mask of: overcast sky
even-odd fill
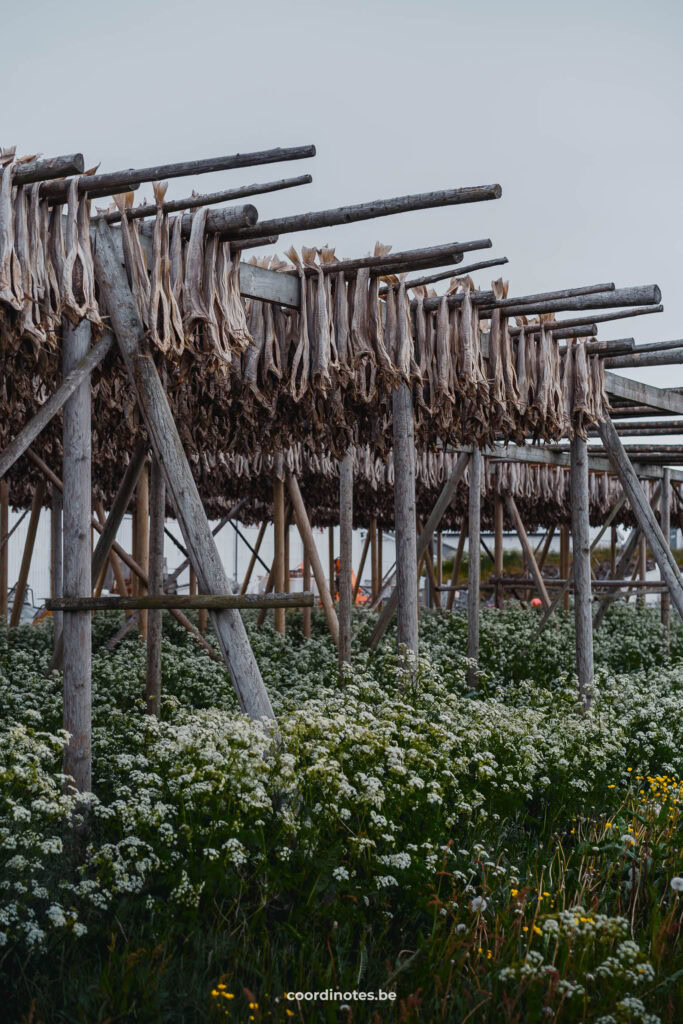
[[[512,295],[613,280],[619,286],[659,283],[665,312],[604,327],[600,337],[635,336],[637,343],[683,337],[682,257],[683,71],[683,3],[665,0],[645,5],[628,0],[577,0],[565,5],[532,0],[473,2],[374,0],[336,2],[196,2],[192,4],[139,0],[129,6],[73,1],[2,6],[3,58],[0,144],[49,155],[79,150],[106,170],[315,142],[318,156],[311,160],[171,181],[168,198],[309,172],[314,184],[254,200],[262,218],[448,187],[500,183],[504,194],[499,201],[414,213],[281,239],[287,245],[332,243],[344,258],[368,252],[378,238],[400,249],[489,236],[495,245],[483,258],[506,255]],[[628,373],[658,385],[683,386],[683,369],[675,367]]]

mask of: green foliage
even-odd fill
[[[472,693],[467,685],[466,622],[461,615],[424,614],[419,661],[409,668],[396,654],[393,636],[373,655],[366,644],[375,619],[359,611],[355,622],[353,666],[340,681],[334,649],[318,614],[307,642],[292,615],[286,638],[245,619],[278,719],[279,741],[239,713],[229,677],[168,619],[164,621],[162,721],[144,715],[144,647],[134,638],[109,652],[104,644],[120,625],[114,615],[96,617],[93,693],[94,794],[78,802],[61,774],[61,676],[47,674],[51,643],[49,626],[0,632],[0,989],[8,1019],[36,1022],[262,1020],[347,1021],[338,1003],[287,1003],[283,992],[332,989],[397,992],[396,1003],[353,1005],[353,1020],[671,1022],[678,1020],[683,959],[680,947],[683,829],[679,800],[683,775],[683,630],[674,627],[669,650],[655,615],[614,605],[596,639],[596,680],[592,709],[584,715],[576,699],[572,620],[560,615],[537,640],[538,615],[526,609],[482,614],[481,688]]]

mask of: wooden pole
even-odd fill
[[[115,536],[113,529],[112,531],[112,543],[107,545],[109,548],[109,559],[116,584],[117,590],[120,596],[127,596],[128,592],[126,581],[122,571],[120,559],[112,546]],[[114,514],[114,507],[110,512],[110,516],[106,518],[103,503],[99,499],[95,504],[96,511],[101,523],[105,524],[105,532],[107,531],[107,527]],[[99,544],[104,536],[104,531],[100,536],[93,555],[93,566],[98,555]],[[117,533],[120,520],[116,528]]]
[[[462,521],[454,563],[453,573],[451,579],[451,590],[449,591],[447,603],[447,610],[452,612],[455,596],[455,589],[458,585],[458,580],[464,552],[464,547],[468,534],[468,524],[466,519]]]
[[[661,486],[660,509],[661,530],[666,544],[670,547],[671,523],[670,515],[671,511],[671,473],[669,468],[664,468]],[[668,638],[670,631],[670,596],[668,591],[663,591],[661,598],[661,621]]]
[[[645,537],[641,536],[638,548],[638,555],[637,576],[642,581],[647,580],[647,543]],[[645,596],[644,592],[641,588],[636,595],[636,606],[642,610],[645,606]]]
[[[62,534],[63,511],[62,495],[58,488],[53,488],[51,500],[51,597],[58,598],[63,596],[63,557]],[[53,617],[53,650],[61,643],[63,616],[62,612],[54,612]]]
[[[670,548],[663,535],[633,467],[614,426],[609,418],[599,423],[600,435],[623,487],[638,524],[660,569],[662,577],[670,591],[671,599],[679,614],[683,619],[683,580]]]
[[[351,664],[352,624],[352,605],[353,601],[352,586],[353,498],[353,453],[349,450],[340,463],[340,554],[339,621],[340,630],[339,655],[340,670],[345,663]]]
[[[377,526],[376,568],[377,592],[376,600],[380,602],[380,607],[382,606],[381,599],[381,595],[383,584],[383,531],[381,527]]]
[[[571,443],[570,492],[572,523],[574,598],[575,632],[576,636],[576,662],[580,700],[584,708],[588,708],[592,702],[593,660],[593,641],[590,540],[588,451],[585,439],[575,436]]]
[[[196,567],[201,590],[209,594],[227,593],[230,586],[159,376],[152,358],[138,310],[116,251],[109,226],[102,222],[96,228],[95,265],[101,299],[108,312],[131,381],[134,385],[153,451],[163,469],[169,494],[192,562]],[[274,720],[274,713],[240,615],[237,610],[212,611],[212,618],[222,653],[230,671],[241,709],[253,718]]]
[[[555,532],[555,526],[553,525],[548,529],[544,542],[540,557],[538,560],[539,570],[543,570],[550,548],[551,543]]]
[[[136,492],[136,550],[135,559],[142,568],[145,575],[149,576],[149,468],[146,463],[140,472]],[[146,642],[147,632],[147,611],[141,611],[139,618],[139,630],[141,638]],[[147,586],[138,580],[137,593],[141,596],[148,593]]]
[[[468,551],[468,658],[477,664],[468,668],[468,680],[472,688],[478,688],[479,637],[480,631],[480,528],[482,456],[478,448],[474,447],[470,459],[469,480],[468,515],[469,546]]]
[[[42,504],[45,494],[45,484],[41,478],[34,489],[28,530],[23,552],[19,575],[15,590],[14,600],[9,625],[13,628],[20,624],[21,616],[36,536]]]
[[[250,560],[245,577],[240,590],[240,594],[246,594],[253,571],[261,546],[267,525],[267,520],[264,519],[261,525]]]
[[[570,549],[569,538],[569,525],[563,524],[560,530],[560,577],[566,579],[569,575],[569,568],[570,560],[569,553]],[[569,612],[569,602],[570,598],[568,589],[563,596],[563,611]]]
[[[616,525],[611,526],[610,549],[610,574],[614,579],[616,576],[617,552],[617,529]]]
[[[96,598],[64,598],[46,601],[46,608],[50,610],[58,608],[67,611],[124,609],[168,610],[181,608],[190,609],[208,609],[219,610],[228,608],[233,609],[270,608],[295,608],[313,605],[313,594],[300,593],[290,594],[275,593],[267,595],[254,594],[242,595],[232,593],[224,595],[211,595],[201,594],[193,596],[183,595],[161,594],[121,598],[107,595]]]
[[[414,419],[411,388],[403,381],[392,393],[393,429],[395,531],[396,550],[397,642],[417,655],[418,648],[418,611],[415,466]]]
[[[90,598],[92,593],[91,512],[91,395],[89,378],[85,378],[64,405],[63,416],[63,592],[65,598]],[[63,632],[64,665],[63,676],[64,706],[63,726],[70,736],[65,746],[63,772],[73,778],[77,792],[91,791],[91,613],[86,611],[70,611],[63,614]],[[85,319],[75,328],[64,319],[62,335],[62,367],[64,380],[89,351],[91,340],[91,323]]]
[[[355,585],[353,589],[352,600],[352,604],[355,604],[360,588],[362,580],[362,575],[364,571],[371,539],[371,530],[369,529],[366,534],[361,554]],[[374,519],[372,522],[376,522]]]
[[[442,593],[440,588],[443,584],[443,555],[442,532],[439,528],[437,533],[436,546],[436,576],[437,590],[435,587],[435,603],[439,610],[442,606]]]
[[[503,545],[504,511],[503,499],[497,488],[494,491],[494,572],[497,578],[503,577],[504,567],[504,549]],[[495,607],[503,610],[505,598],[503,586],[496,583],[495,594]]]
[[[297,526],[310,562],[330,631],[335,645],[339,647],[339,624],[334,606],[317,549],[297,480],[291,473],[287,472],[286,481]]]
[[[528,564],[529,570],[535,581],[537,590],[545,608],[549,608],[551,604],[547,590],[522,520],[515,501],[511,494],[507,494],[505,498],[506,506],[515,526]]]
[[[0,482],[0,622],[7,623],[8,617],[8,579],[9,557],[9,486],[7,481],[3,479]]]
[[[329,589],[333,602],[336,597],[336,582],[334,544],[334,528],[331,524],[328,528],[328,557]]]
[[[303,590],[310,593],[311,585],[311,566],[310,559],[308,555],[306,547],[304,545],[303,564]],[[302,612],[303,624],[303,636],[310,639],[311,633],[312,616],[310,607],[304,607]]]
[[[377,599],[379,590],[378,579],[377,538],[377,521],[374,517],[371,521],[368,536],[370,543],[371,571],[371,602],[374,603]]]
[[[274,548],[274,557],[273,564],[275,569],[274,582],[274,589],[278,592],[283,592],[285,588],[285,509],[282,455],[277,457],[273,481]],[[285,613],[283,609],[277,609],[274,613],[274,627],[276,631],[283,635],[285,634]]]
[[[190,567],[189,578],[189,592],[190,596],[196,596],[198,591],[197,590],[197,579],[196,574],[194,568]]]
[[[166,503],[164,478],[157,459],[153,458],[151,464],[149,513],[150,511],[148,592],[151,596],[163,595],[164,524]],[[147,632],[146,703],[147,713],[160,718],[161,677],[162,610],[149,610],[147,614]]]

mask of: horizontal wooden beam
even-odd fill
[[[314,595],[310,593],[296,593],[207,595],[147,595],[135,597],[61,598],[48,599],[44,605],[48,611],[83,611],[163,609],[206,609],[211,610],[263,608],[312,607],[314,603]]]
[[[683,414],[683,396],[670,390],[660,388],[624,377],[605,370],[605,385],[608,395],[628,400],[639,405],[647,405],[657,409],[675,414]]]
[[[38,181],[44,181],[61,178],[69,175],[80,174],[84,171],[84,159],[82,153],[76,153],[49,158],[40,158],[26,163],[15,165],[12,174],[12,184],[16,186],[32,184]],[[0,179],[2,176],[2,171],[0,171]]]
[[[659,350],[643,352],[636,350],[629,354],[611,356],[605,359],[605,367],[612,369],[639,368],[652,366],[679,365],[683,362],[683,347],[664,350]]]

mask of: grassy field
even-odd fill
[[[32,1022],[282,1021],[633,1022],[674,1024],[683,1014],[681,923],[683,888],[683,630],[676,624],[668,648],[655,614],[614,605],[596,639],[596,682],[592,711],[583,716],[576,702],[572,619],[560,616],[537,642],[535,613],[519,609],[482,613],[482,684],[476,693],[466,686],[466,619],[426,612],[421,623],[421,656],[411,672],[395,658],[393,635],[375,656],[366,650],[373,619],[360,612],[355,624],[354,669],[339,681],[335,654],[319,618],[306,644],[292,614],[286,638],[247,626],[278,717],[281,743],[274,747],[259,727],[240,716],[227,675],[166,619],[163,653],[163,721],[144,715],[144,649],[136,639],[109,653],[101,646],[118,625],[110,615],[96,617],[93,678],[94,790],[86,815],[65,792],[60,769],[61,677],[46,675],[51,639],[49,626],[0,632],[0,990],[5,1020]],[[326,991],[395,993],[394,1001],[291,1001],[284,992]]]

